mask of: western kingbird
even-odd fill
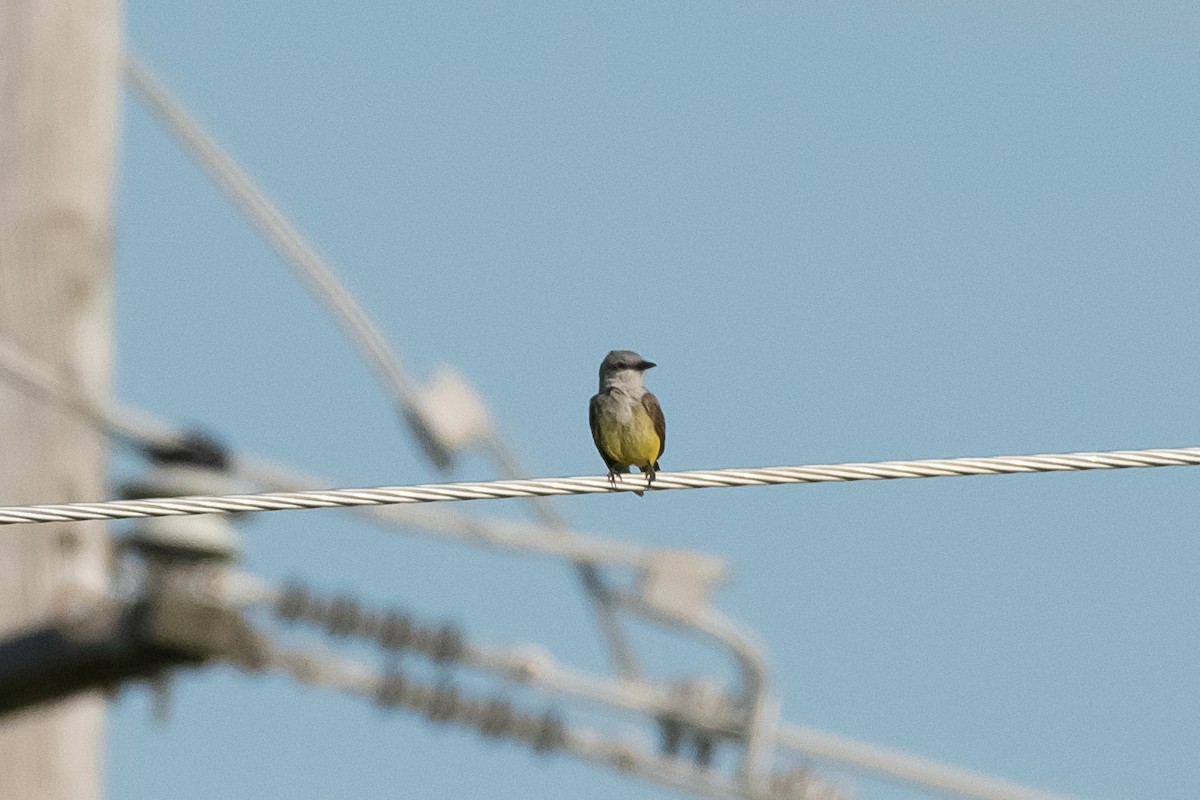
[[[591,398],[589,409],[589,422],[595,444],[608,469],[609,480],[615,485],[618,474],[628,474],[634,465],[652,481],[659,467],[658,460],[665,448],[665,419],[657,399],[644,385],[644,371],[655,366],[634,351],[610,351],[602,362],[599,372],[599,393]],[[639,497],[644,492],[634,491]]]

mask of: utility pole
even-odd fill
[[[89,396],[105,398],[108,390],[111,302],[112,201],[120,51],[118,0],[3,0],[0,4],[0,335],[57,370],[65,382]],[[38,707],[0,721],[0,795],[7,800],[93,800],[101,795],[104,698],[93,692],[56,704]],[[105,495],[105,443],[103,437],[71,415],[0,383],[0,496],[6,502],[95,499]],[[106,587],[109,554],[103,525],[91,523],[56,526],[17,526],[0,536],[0,634],[9,635],[67,610],[75,596]]]

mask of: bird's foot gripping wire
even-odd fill
[[[615,470],[610,468],[607,474],[608,480],[611,488],[615,490],[617,485],[617,483],[620,478],[619,473]]]
[[[622,473],[612,469],[610,469],[607,475],[610,485],[616,491],[618,481],[619,482],[623,483]],[[633,490],[634,493],[639,496],[643,496],[645,492],[638,490]]]

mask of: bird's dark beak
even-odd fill
[[[657,365],[653,362],[643,360],[637,365],[637,369],[641,371],[647,370],[656,366]]]

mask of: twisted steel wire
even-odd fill
[[[916,478],[1200,465],[1200,447],[1185,448],[872,462],[759,468],[703,470],[658,473],[651,486],[643,475],[571,477],[271,493],[0,507],[0,525],[12,524],[174,516],[198,514],[287,510],[602,493],[651,489],[655,491],[727,487]]]

